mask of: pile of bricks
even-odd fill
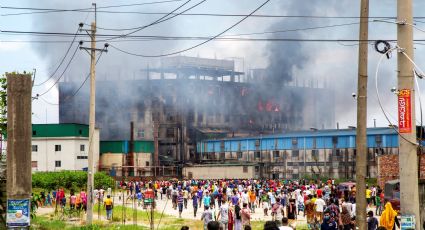
[[[386,182],[390,180],[398,179],[399,177],[399,160],[398,155],[391,154],[389,155],[382,155],[378,157],[378,185],[382,188],[383,188]],[[420,161],[420,167],[419,165],[420,173],[420,179],[425,179],[425,154],[421,154],[419,159]]]

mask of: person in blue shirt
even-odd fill
[[[204,206],[204,210],[207,205],[209,207],[211,203],[211,196],[210,196],[208,191],[206,191],[206,194],[203,199]]]
[[[337,230],[338,228],[337,224],[333,218],[332,219],[329,211],[325,211],[324,213],[324,217],[323,222],[321,225],[321,230]]]
[[[201,207],[202,203],[203,194],[203,190],[200,188],[198,191],[197,198],[198,196],[199,202],[199,207]]]
[[[198,197],[196,192],[194,192],[192,196],[193,203],[194,213],[194,217],[196,218],[197,211],[198,207]]]
[[[141,201],[142,203],[143,196],[140,190],[137,194],[138,204],[139,208],[141,205]]]

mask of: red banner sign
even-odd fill
[[[404,89],[399,91],[398,98],[398,116],[399,132],[402,133],[411,133],[412,131],[411,110],[411,91],[408,89]]]

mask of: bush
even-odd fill
[[[96,173],[94,177],[94,184],[95,188],[99,189],[101,188],[105,190],[108,188],[114,189],[115,183],[114,179],[105,173],[103,172],[98,172],[100,173]]]
[[[32,188],[40,188],[44,190],[54,190],[61,187],[69,190],[73,189],[75,192],[81,189],[87,187],[87,172],[81,171],[61,171],[57,172],[37,172],[32,174]],[[114,179],[106,174],[102,172],[97,172],[94,177],[94,188],[98,189],[102,188],[105,189],[109,187],[114,189]]]

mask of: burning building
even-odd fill
[[[276,85],[276,76],[270,77],[271,73],[265,70],[253,70],[246,74],[235,70],[235,61],[178,56],[163,59],[157,67],[148,66],[132,78],[121,79],[117,77],[109,78],[98,76],[96,102],[96,124],[100,129],[100,137],[101,141],[112,140],[126,140],[133,136],[134,140],[155,140],[155,155],[160,162],[153,161],[156,166],[181,165],[197,162],[196,142],[205,139],[277,133],[288,130],[298,130],[312,128],[330,128],[334,125],[333,91],[312,81],[298,82],[294,81],[290,82],[283,81]],[[89,124],[89,88],[87,84],[79,91],[80,83],[68,80],[59,83],[59,123],[74,123]],[[130,128],[130,122],[134,122],[134,128]]]

